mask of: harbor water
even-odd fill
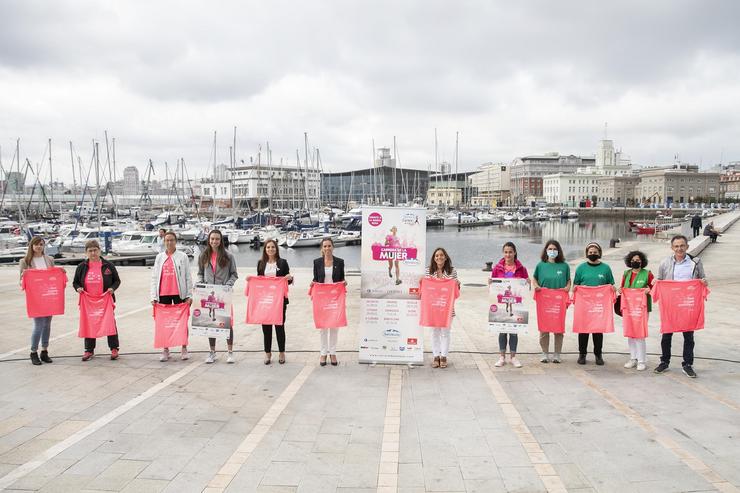
[[[454,227],[427,228],[427,252],[429,257],[434,248],[441,247],[445,248],[453,261],[453,265],[459,268],[483,268],[486,262],[497,261],[501,256],[502,245],[508,241],[514,242],[517,247],[519,259],[529,268],[536,265],[545,242],[551,238],[558,240],[563,247],[568,260],[582,258],[585,245],[591,241],[597,241],[606,249],[611,239],[617,238],[623,241],[634,240],[639,237],[630,231],[622,220],[589,219],[507,223],[500,225],[459,229]],[[303,267],[310,267],[314,258],[319,257],[319,247],[293,249],[280,248],[280,256],[288,260],[290,266]],[[262,250],[255,250],[246,245],[232,245],[229,250],[235,255],[239,267],[255,267]],[[353,246],[336,246],[335,255],[344,259],[348,269],[360,269],[360,245]],[[653,237],[641,235],[643,241],[652,241]]]

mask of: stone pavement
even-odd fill
[[[29,324],[14,268],[0,268],[0,309],[5,313],[0,344],[0,487],[12,491],[89,491],[428,492],[564,491],[577,492],[738,491],[740,483],[740,339],[735,334],[740,314],[737,292],[740,267],[733,254],[740,250],[740,228],[734,227],[702,253],[712,290],[707,313],[707,330],[696,334],[696,381],[680,373],[680,355],[666,375],[624,369],[626,342],[619,329],[605,337],[606,367],[575,365],[576,336],[566,335],[564,364],[540,364],[537,337],[533,332],[520,338],[521,369],[492,367],[497,356],[497,341],[485,328],[485,273],[473,270],[460,271],[463,288],[454,325],[450,368],[445,369],[419,368],[359,365],[356,354],[359,307],[359,278],[349,277],[349,327],[340,331],[339,367],[318,367],[318,335],[312,327],[307,291],[311,270],[294,268],[296,278],[287,315],[288,363],[262,365],[260,329],[240,323],[236,329],[237,364],[227,366],[223,353],[216,365],[203,364],[204,352],[193,352],[191,360],[160,363],[152,347],[151,307],[147,305],[149,268],[124,267],[117,311],[121,336],[121,359],[110,362],[104,340],[98,341],[98,356],[87,364],[80,361],[82,343],[77,337],[76,295],[68,288],[68,315],[53,318],[51,352],[55,363],[34,368],[28,360]],[[659,350],[658,315],[651,316],[648,366],[655,367]],[[640,244],[654,268],[669,251],[665,241]],[[621,258],[633,244],[608,251],[605,257],[617,274],[624,269]],[[192,339],[191,351],[206,351],[205,339]],[[239,296],[234,311],[242,318],[246,302]],[[536,259],[522,259],[531,268]],[[673,353],[680,354],[680,336]],[[492,258],[501,245],[492,245]]]

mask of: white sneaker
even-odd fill
[[[227,358],[226,362],[227,364],[231,364],[235,363],[235,361],[233,357],[233,354],[230,350],[227,354]]]
[[[639,371],[643,371],[647,368],[645,363],[639,362],[641,363],[637,363],[636,370]]]
[[[515,368],[521,368],[522,366],[521,362],[519,361],[517,357],[512,357],[511,360],[511,362]]]
[[[555,353],[553,357],[552,362],[557,364],[561,363],[560,353]]]
[[[187,348],[183,348],[181,351],[181,360],[188,360],[189,358],[189,354]]]
[[[498,360],[494,365],[496,367],[501,367],[505,365],[505,360],[504,356],[500,356],[500,357]]]
[[[637,360],[635,359],[631,359],[626,363],[624,364],[624,368],[629,369],[635,368],[637,365]]]
[[[170,356],[169,351],[169,349],[163,349],[162,353],[159,360],[161,361],[159,362],[166,362],[168,361]]]
[[[217,358],[216,359],[216,355],[215,351],[210,351],[208,356],[206,360],[205,361],[206,364],[211,364],[215,362]]]
[[[542,354],[541,352],[540,362],[543,363],[548,363],[549,361],[549,359],[548,354],[543,352]]]

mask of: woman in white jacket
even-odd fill
[[[192,303],[191,294],[193,285],[188,255],[176,249],[177,241],[176,234],[169,230],[164,237],[165,250],[157,255],[152,271],[150,290],[150,298],[153,306],[157,303],[168,304]],[[169,348],[164,348],[159,361],[166,362],[169,358]],[[181,359],[188,360],[187,346],[182,346]]]

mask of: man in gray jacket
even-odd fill
[[[706,286],[707,283],[701,259],[697,257],[693,258],[687,254],[688,244],[687,238],[681,234],[671,238],[671,248],[674,254],[661,261],[657,276],[657,280],[667,280],[686,281],[699,278]],[[689,378],[696,378],[696,374],[692,367],[694,358],[694,331],[682,332],[684,338],[682,370]],[[654,372],[659,374],[665,372],[669,367],[671,355],[672,333],[666,333],[662,335],[661,344],[662,353],[661,358],[661,363],[655,368]]]

